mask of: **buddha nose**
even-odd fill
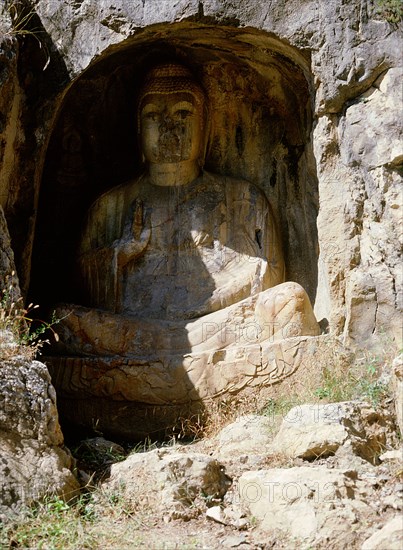
[[[172,130],[175,126],[173,118],[170,115],[166,114],[162,119],[159,127],[160,131],[164,132]]]

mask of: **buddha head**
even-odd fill
[[[165,64],[156,67],[149,72],[140,95],[138,113],[138,123],[141,147],[144,158],[149,165],[170,164],[185,162],[201,165],[205,146],[204,134],[205,122],[205,95],[189,70],[183,66],[175,64]]]

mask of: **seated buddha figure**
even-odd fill
[[[281,240],[273,212],[263,191],[248,181],[212,174],[202,169],[204,163],[207,108],[205,94],[188,69],[181,65],[165,64],[151,70],[140,93],[138,109],[139,140],[146,165],[145,172],[137,179],[111,189],[97,199],[90,209],[83,232],[77,260],[79,278],[88,298],[86,306],[67,305],[59,309],[59,317],[71,312],[63,321],[62,338],[66,350],[86,364],[110,361],[109,380],[96,390],[103,395],[113,395],[132,400],[151,400],[147,389],[153,376],[158,378],[152,398],[157,404],[169,399],[167,387],[176,386],[176,398],[180,399],[180,379],[184,372],[195,387],[208,384],[205,373],[207,366],[219,358],[240,357],[240,363],[247,349],[261,349],[263,343],[272,344],[289,337],[319,335],[319,329],[307,294],[298,283],[284,282],[285,272]],[[127,383],[127,376],[136,377],[136,384]],[[125,382],[119,377],[124,370]],[[173,372],[171,382],[166,378]]]

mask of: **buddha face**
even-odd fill
[[[182,161],[197,161],[201,155],[203,120],[203,107],[196,99],[192,93],[175,91],[166,94],[150,93],[144,98],[140,112],[141,147],[146,161],[156,164],[169,163],[176,163]]]

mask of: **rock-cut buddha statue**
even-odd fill
[[[186,67],[166,63],[151,70],[140,93],[138,108],[139,140],[146,168],[138,179],[113,188],[98,198],[89,210],[78,253],[77,268],[87,299],[86,306],[67,305],[59,309],[59,316],[70,313],[63,321],[62,334],[64,353],[75,359],[70,378],[83,395],[159,405],[206,399],[240,390],[244,385],[274,381],[288,374],[278,343],[286,339],[320,334],[307,293],[298,283],[284,282],[285,271],[280,232],[270,205],[263,191],[248,181],[213,174],[203,170],[206,147],[207,106],[205,93]]]

